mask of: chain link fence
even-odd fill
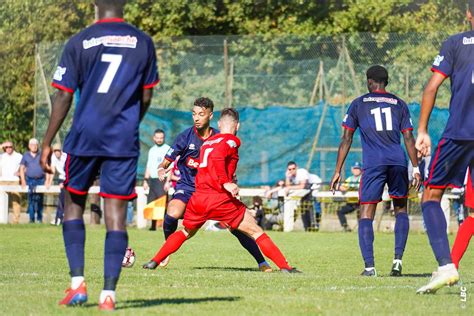
[[[313,126],[311,130],[282,123],[280,117],[272,128],[271,140],[258,139],[259,120],[250,122],[255,131],[244,140],[265,142],[277,147],[279,142],[289,142],[282,128],[290,128],[295,133],[308,133],[300,142],[292,147],[298,150],[271,154],[261,159],[278,160],[279,165],[289,160],[297,160],[299,164],[321,175],[324,181],[328,181],[334,162],[340,135],[340,122],[351,100],[367,92],[364,73],[370,65],[381,64],[388,68],[390,77],[389,91],[398,95],[408,103],[412,103],[410,110],[416,123],[423,88],[430,75],[430,66],[447,34],[383,34],[356,33],[337,37],[319,36],[272,36],[216,36],[163,38],[155,43],[159,66],[161,81],[152,103],[151,111],[142,125],[142,142],[141,173],[145,162],[144,154],[151,145],[149,133],[158,125],[151,117],[167,114],[181,120],[190,109],[194,100],[200,96],[207,96],[214,100],[217,110],[227,106],[252,109],[294,109],[295,115],[304,108],[317,114],[307,116],[313,120],[299,123]],[[40,43],[36,51],[35,104],[35,135],[40,139],[46,130],[53,92],[50,82],[60,56],[64,43]],[[443,130],[447,114],[445,110],[449,103],[450,92],[448,84],[443,84],[437,99],[438,111],[433,112],[431,126],[435,138]],[[259,168],[266,168],[264,164],[249,163],[247,168],[243,161],[238,171],[244,175],[255,173],[265,173]],[[243,182],[248,185],[272,183],[279,177],[263,177],[259,180]],[[56,140],[61,143],[71,122],[72,110]],[[180,130],[181,126],[175,125],[166,130],[170,142]],[[348,164],[361,158],[359,145],[356,141],[353,155]],[[271,121],[277,110],[265,112],[262,120]],[[294,118],[290,115],[285,120],[290,123]],[[272,164],[267,172],[274,172]]]

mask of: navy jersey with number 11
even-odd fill
[[[354,100],[350,106],[342,124],[344,128],[355,130],[360,127],[363,158],[363,165],[364,169],[383,165],[392,165],[407,166],[407,160],[404,151],[401,146],[400,137],[402,132],[413,129],[408,108],[404,101],[392,94],[385,92],[373,92],[364,95]]]
[[[66,44],[58,67],[54,75],[53,86],[59,89],[72,93],[79,90],[79,101],[76,106],[72,126],[65,140],[64,147],[65,152],[78,156],[129,157],[135,157],[139,155],[139,125],[140,107],[143,91],[156,85],[159,81],[157,69],[155,48],[150,37],[138,29],[126,23],[121,19],[114,18],[101,20],[71,38]]]

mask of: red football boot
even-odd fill
[[[88,297],[87,294],[87,290],[85,282],[82,282],[78,288],[73,290],[72,288],[67,289],[65,292],[67,294],[65,298],[59,302],[59,305],[73,306],[77,305],[81,305],[87,302]]]

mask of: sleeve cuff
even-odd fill
[[[70,88],[64,86],[54,82],[52,82],[51,85],[52,86],[60,90],[62,90],[72,94],[74,93],[74,90]]]
[[[353,131],[355,131],[355,128],[350,127],[344,124],[342,124],[343,128]]]
[[[169,161],[170,162],[175,162],[173,161],[176,160],[171,157],[165,156],[165,160]]]
[[[412,131],[413,129],[413,127],[408,127],[410,128],[406,128],[401,131],[403,133],[407,131]]]
[[[144,89],[150,89],[157,85],[160,81],[160,79],[156,80],[155,82],[148,84],[144,85],[143,88]]]
[[[431,70],[432,72],[436,72],[440,74],[446,78],[450,76],[448,75],[442,71],[436,68],[432,67]]]

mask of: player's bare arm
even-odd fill
[[[69,111],[73,97],[71,93],[59,89],[56,93],[55,98],[52,105],[51,113],[51,117],[43,141],[41,153],[40,164],[44,171],[50,174],[54,172],[53,171],[50,164],[50,160],[52,152],[51,145],[52,141],[57,133]]]
[[[342,135],[341,141],[339,146],[337,159],[336,168],[330,184],[330,188],[334,194],[339,184],[340,180],[340,173],[345,160],[351,147],[353,139],[354,131],[355,130],[344,128],[343,137]]]
[[[428,133],[428,122],[434,106],[437,93],[440,86],[444,81],[447,78],[438,72],[434,72],[427,85],[424,90],[421,105],[421,109],[418,127],[418,134],[416,142],[416,149],[424,156],[428,156],[431,152],[431,141],[430,137]]]
[[[406,130],[402,132],[406,149],[410,160],[412,164],[413,168],[413,176],[412,187],[414,187],[418,191],[421,185],[421,177],[420,172],[418,166],[418,161],[417,154],[415,146],[415,140],[413,134],[411,130]]]
[[[141,99],[140,110],[140,121],[142,120],[146,113],[151,103],[152,98],[153,94],[153,89],[143,89],[142,100]]]

